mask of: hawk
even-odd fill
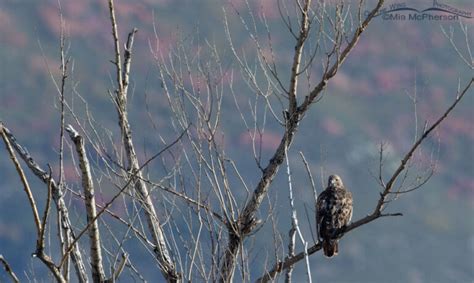
[[[318,196],[316,206],[316,222],[318,238],[322,240],[322,246],[325,257],[331,257],[338,254],[338,242],[337,231],[347,225],[351,219],[353,207],[352,206],[352,194],[345,188],[341,179],[338,175],[330,175],[328,181],[328,187]]]

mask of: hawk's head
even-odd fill
[[[330,175],[328,181],[328,187],[331,187],[335,188],[339,187],[343,187],[343,183],[341,178],[337,175]]]

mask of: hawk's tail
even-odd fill
[[[326,240],[322,242],[323,251],[325,256],[330,258],[331,257],[338,254],[338,241],[336,240]]]

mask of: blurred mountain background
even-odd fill
[[[298,151],[304,151],[320,192],[328,175],[334,173],[340,174],[354,196],[354,221],[371,212],[375,206],[379,188],[372,174],[378,170],[378,149],[381,142],[386,144],[388,154],[385,162],[386,176],[395,168],[413,141],[415,133],[415,110],[410,97],[416,92],[419,128],[438,117],[454,99],[459,85],[464,86],[474,73],[452,47],[440,28],[452,31],[462,53],[468,55],[459,21],[389,21],[378,17],[372,23],[325,92],[322,100],[315,104],[302,123],[290,152],[300,222],[306,222],[305,207],[313,221],[313,195]],[[437,161],[436,172],[424,188],[402,196],[388,207],[387,211],[403,213],[403,217],[383,218],[353,231],[341,240],[339,257],[329,260],[318,253],[310,258],[314,280],[320,282],[474,282],[474,113],[474,98],[472,88],[462,103],[445,121],[417,158],[420,167],[411,169],[414,174],[427,169],[432,151]],[[160,85],[159,77],[152,51],[156,43],[154,22],[159,39],[159,50],[165,55],[183,40],[196,52],[206,46],[206,40],[218,47],[224,67],[239,69],[225,36],[223,18],[225,8],[236,49],[254,55],[255,47],[233,9],[245,12],[247,8],[241,1],[191,0],[154,0],[126,1],[116,0],[116,5],[120,36],[123,41],[134,26],[139,30],[135,40],[129,113],[137,146],[143,143],[142,157],[156,149],[159,134],[170,142],[176,136],[171,127],[167,102]],[[59,79],[59,18],[57,1],[8,0],[0,2],[0,118],[43,167],[50,163],[54,170],[58,168],[59,120],[57,92],[50,76]],[[61,9],[67,26],[68,52],[72,60],[68,99],[81,105],[78,93],[86,100],[97,123],[117,132],[116,113],[106,90],[112,89],[113,47],[107,1],[83,1],[61,0]],[[35,246],[35,231],[27,199],[3,145],[0,154],[0,250],[23,281],[47,281],[42,263],[31,257]],[[229,95],[224,100],[222,127],[226,152],[240,167],[252,188],[260,176],[251,153],[252,146],[247,132],[234,105],[233,97]],[[272,34],[272,42],[283,81],[287,81],[295,41],[282,24],[275,0],[249,1],[257,19],[264,13]],[[285,170],[281,170],[271,189],[270,199],[275,201],[281,237],[288,238],[289,219]],[[269,117],[263,140],[263,165],[280,141],[283,129]],[[255,238],[255,277],[262,269],[266,250],[273,247],[266,239],[272,239],[272,227],[264,227]],[[242,97],[244,111],[250,111],[246,100],[253,95],[235,72],[234,80]],[[459,9],[474,12],[472,0],[448,2]],[[411,1],[410,4],[420,9],[431,7],[432,1]],[[36,182],[28,172],[34,191],[46,193],[45,186]],[[472,48],[473,18],[462,20],[468,28]],[[76,178],[70,161],[66,166],[66,178]],[[304,269],[300,263],[296,279],[305,280]],[[311,240],[310,225],[304,224],[304,235]],[[259,27],[261,41],[267,40],[264,28]],[[9,280],[2,269],[0,281]],[[150,280],[160,272],[145,274]],[[84,217],[78,207],[75,216]]]

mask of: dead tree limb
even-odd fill
[[[103,282],[105,279],[105,275],[102,260],[102,253],[100,241],[100,235],[98,221],[96,218],[97,214],[96,207],[93,182],[88,158],[86,152],[83,138],[70,124],[64,129],[68,132],[71,139],[75,145],[79,160],[80,168],[82,176],[82,185],[84,193],[87,216],[87,222],[90,227],[89,231],[90,249],[91,256],[92,276],[94,282]]]
[[[41,227],[40,228],[40,233],[38,242],[40,247],[45,247],[45,240],[46,232],[47,222],[49,218],[50,209],[52,197],[52,181],[51,183],[52,177],[52,171],[50,166],[49,168],[49,172],[50,178],[47,183],[47,186],[48,190],[46,204],[41,223],[42,223]],[[63,272],[63,275],[67,281],[66,277],[67,273],[65,276]]]
[[[237,222],[228,226],[229,239],[221,268],[221,275],[220,282],[231,282],[232,280],[239,251],[245,237],[255,228],[256,218],[256,214],[262,202],[267,194],[271,184],[285,158],[285,148],[289,148],[293,140],[298,124],[303,118],[310,106],[320,95],[327,85],[328,81],[335,76],[339,68],[352,50],[353,50],[365,29],[383,5],[384,0],[379,0],[377,4],[364,20],[357,28],[345,48],[338,54],[334,63],[326,69],[318,85],[306,96],[301,104],[297,108],[296,94],[289,94],[289,101],[287,117],[285,127],[285,132],[274,154],[269,163],[263,170],[262,176],[250,199],[246,204]],[[305,37],[307,36],[307,26],[305,18],[309,10],[311,0],[306,0],[301,11],[302,17],[302,23],[295,50],[292,75],[290,79],[290,85],[295,85],[297,82],[298,69],[301,58],[298,54],[304,46]]]
[[[3,266],[8,275],[10,276],[13,282],[18,283],[20,282],[18,278],[7,261],[5,259],[3,256],[3,255],[0,254],[0,262]]]
[[[54,263],[49,256],[44,253],[44,241],[42,241],[43,225],[41,222],[36,203],[30,187],[26,177],[22,168],[15,154],[12,146],[9,139],[5,132],[3,125],[0,122],[0,133],[2,137],[8,152],[12,161],[13,162],[22,182],[25,192],[27,195],[33,214],[33,216],[37,233],[36,250],[34,254],[37,257],[44,263],[54,276],[58,282],[66,282],[60,270]]]
[[[20,178],[23,185],[24,190],[26,194],[32,210],[35,226],[37,233],[37,239],[39,240],[41,237],[41,229],[42,225],[35,200],[28,182],[24,172],[14,152],[11,144],[5,132],[2,124],[0,124],[0,133],[2,137],[5,144],[7,150]]]
[[[52,196],[58,211],[61,227],[63,229],[65,237],[69,239],[67,243],[75,243],[70,245],[71,251],[71,256],[79,283],[88,282],[86,270],[78,244],[74,241],[75,239],[72,225],[69,216],[69,212],[63,197],[63,193],[58,186],[55,180],[44,170],[39,166],[25,148],[19,144],[14,136],[6,126],[0,121],[0,127],[2,128],[3,132],[12,146],[33,173],[37,177],[47,185],[49,181],[52,189]]]
[[[67,249],[59,265],[61,267],[65,262],[70,252],[73,251],[73,247],[76,245],[79,240],[89,229],[92,224],[104,213],[108,211],[111,206],[129,187],[132,182],[138,175],[132,175],[127,181],[120,189],[106,204],[102,206],[100,211],[96,214],[94,218],[90,220],[86,226],[78,233],[74,240]],[[184,134],[184,131],[177,139],[168,145],[157,153],[151,158],[155,158],[173,146],[181,139]],[[138,168],[138,172],[141,172],[144,167],[149,163],[145,162],[142,166]],[[143,239],[147,242],[149,242],[148,239]],[[155,249],[154,242],[152,244]],[[142,180],[144,179],[139,179]]]
[[[419,147],[428,137],[446,118],[458,104],[471,87],[474,82],[474,76],[467,84],[463,90],[459,92],[454,101],[440,117],[432,124],[428,127],[407,152],[398,167],[394,172],[385,186],[383,192],[380,193],[380,197],[378,202],[372,213],[356,221],[345,227],[338,232],[341,236],[359,227],[369,223],[381,217],[396,216],[402,216],[402,213],[382,213],[384,206],[386,203],[386,198],[390,193],[393,188],[393,186],[402,172],[404,171],[407,164],[411,159],[414,153]],[[282,262],[276,263],[272,269],[264,274],[261,278],[257,279],[256,282],[267,282],[273,280],[279,273],[292,267],[296,263],[304,259],[305,255],[306,254],[310,255],[318,251],[323,247],[318,243],[308,249],[293,256],[287,258]]]
[[[137,29],[135,29],[129,34],[127,42],[125,46],[125,57],[123,68],[121,62],[120,41],[118,35],[117,24],[116,20],[113,0],[109,0],[109,8],[115,47],[115,55],[116,79],[118,87],[116,91],[116,106],[118,114],[120,130],[127,160],[129,176],[133,181],[132,183],[139,196],[141,204],[145,207],[144,211],[148,226],[149,231],[152,237],[152,241],[155,245],[154,251],[163,275],[168,282],[174,282],[179,281],[182,276],[176,271],[176,266],[171,257],[169,251],[161,225],[148,189],[143,179],[132,138],[131,129],[128,119],[127,104],[127,98],[133,41]]]

